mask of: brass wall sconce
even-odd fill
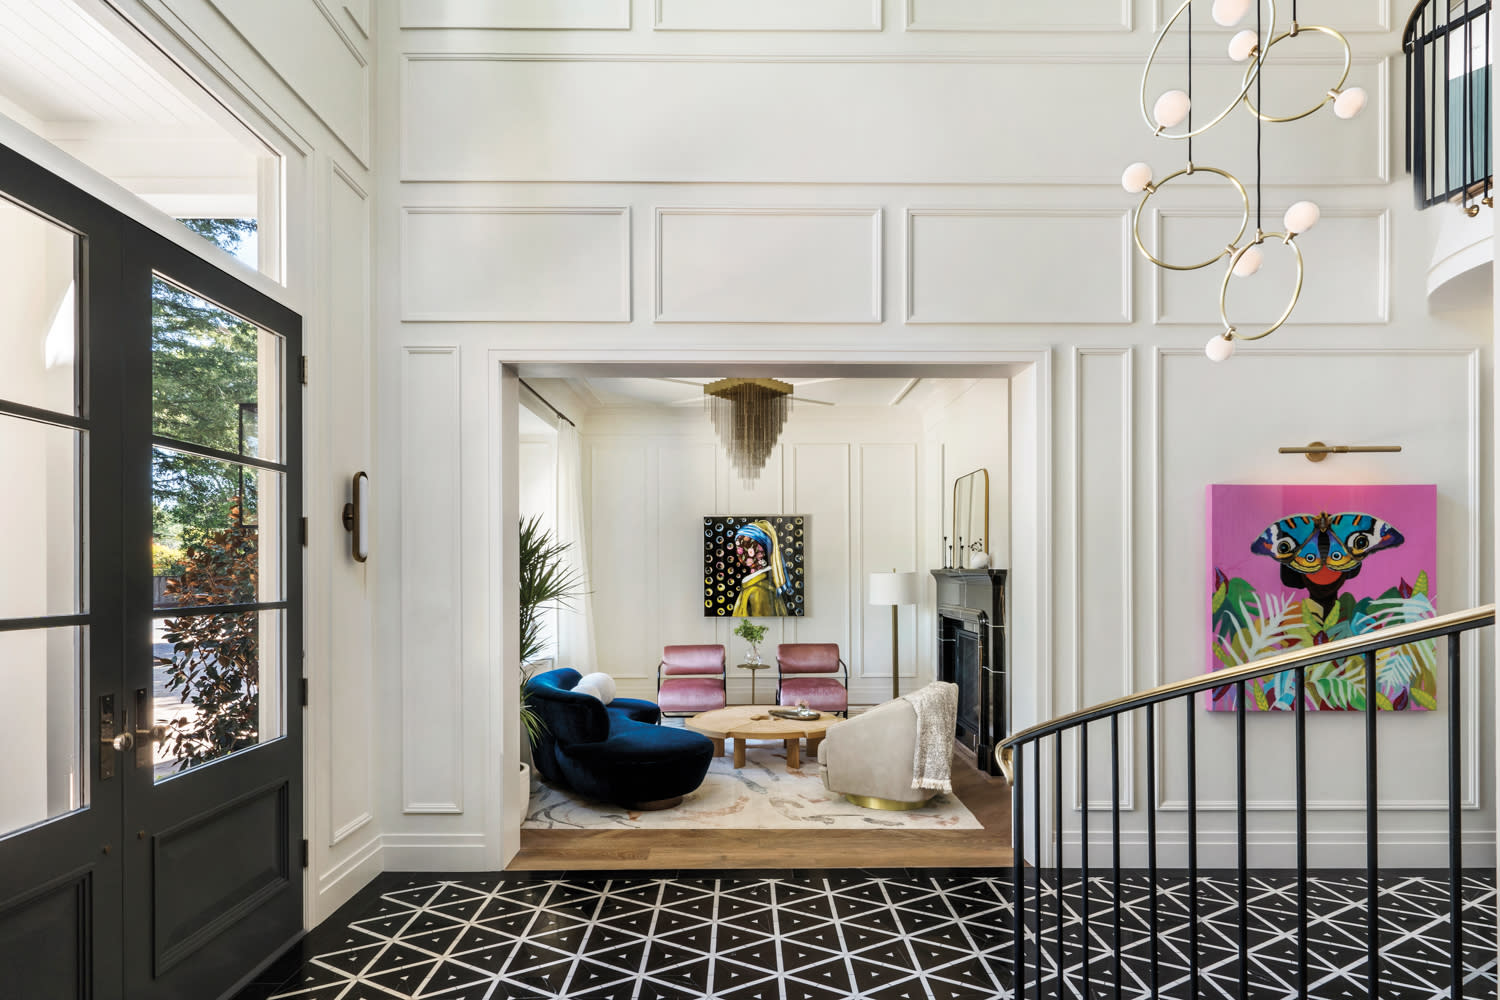
[[[369,476],[362,471],[355,474],[352,479],[351,490],[352,500],[344,505],[342,512],[342,522],[345,529],[351,533],[351,554],[355,561],[361,563],[367,561],[369,554],[368,512],[369,508]]]
[[[1312,441],[1307,446],[1295,447],[1278,447],[1278,454],[1302,454],[1311,462],[1321,462],[1330,454],[1375,453],[1398,453],[1402,451],[1401,445],[1352,446],[1344,445],[1332,446],[1319,441]]]

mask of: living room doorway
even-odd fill
[[[526,675],[572,685],[581,675],[608,674],[613,717],[635,702],[662,707],[661,738],[707,736],[716,750],[691,791],[649,782],[622,795],[621,784],[657,761],[644,761],[623,777],[609,762],[569,763],[569,772],[531,760],[529,781],[506,802],[505,825],[517,847],[510,867],[535,869],[784,866],[786,832],[799,835],[799,866],[1010,864],[1009,788],[991,761],[993,741],[1009,727],[1018,685],[1024,719],[1035,711],[1034,628],[1012,636],[1002,617],[1015,611],[1006,582],[1022,566],[1035,579],[1039,407],[1035,363],[974,366],[770,366],[762,378],[789,386],[790,410],[753,475],[734,463],[734,427],[714,426],[712,386],[730,379],[718,364],[687,367],[524,365],[515,370],[515,519],[524,526],[521,558],[534,554],[539,530],[579,593],[536,614]],[[971,688],[961,700],[965,714],[990,713],[988,737],[954,744],[950,791],[913,810],[839,786],[836,737],[818,760],[819,735],[748,732],[780,725],[769,713],[794,684],[777,651],[825,650],[834,669],[818,681],[843,689],[829,723],[887,735],[881,715],[859,718],[940,678],[944,620],[939,614],[940,584],[959,569],[994,582],[992,652],[980,659],[996,669],[983,700]],[[740,618],[720,587],[736,588],[734,565],[721,572],[726,539],[757,523],[783,564],[782,602]],[[685,654],[717,659],[686,679],[714,705],[682,701],[670,660]],[[895,571],[916,588],[910,604],[882,604],[875,578]],[[732,730],[697,711],[719,707],[751,717]],[[911,774],[913,745],[906,731],[904,747],[888,754]],[[765,631],[753,647],[736,628],[747,621]],[[669,809],[639,808],[658,804],[654,790],[683,796]],[[1014,645],[1019,638],[1028,677],[1017,677]],[[1012,544],[1018,509],[1030,527]]]

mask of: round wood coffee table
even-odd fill
[[[710,737],[714,743],[716,756],[723,756],[725,739],[733,740],[733,764],[736,769],[745,765],[745,742],[751,739],[784,740],[789,768],[799,768],[801,739],[806,738],[808,754],[815,758],[817,749],[829,727],[844,720],[830,713],[821,713],[816,720],[781,719],[768,714],[768,706],[730,706],[700,714],[685,720],[686,727]]]

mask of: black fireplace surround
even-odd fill
[[[937,679],[959,685],[959,704],[956,738],[960,745],[975,754],[977,768],[991,775],[1000,773],[994,757],[995,746],[1006,736],[1008,678],[1005,657],[1005,569],[941,569],[930,571],[937,582]]]

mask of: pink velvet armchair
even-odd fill
[[[664,716],[688,716],[726,707],[726,659],[724,645],[673,645],[664,647],[658,674],[658,704]]]
[[[837,643],[793,643],[777,645],[778,704],[788,706],[804,701],[812,708],[820,711],[848,714],[847,666],[841,658]],[[842,668],[843,682],[837,676]]]

